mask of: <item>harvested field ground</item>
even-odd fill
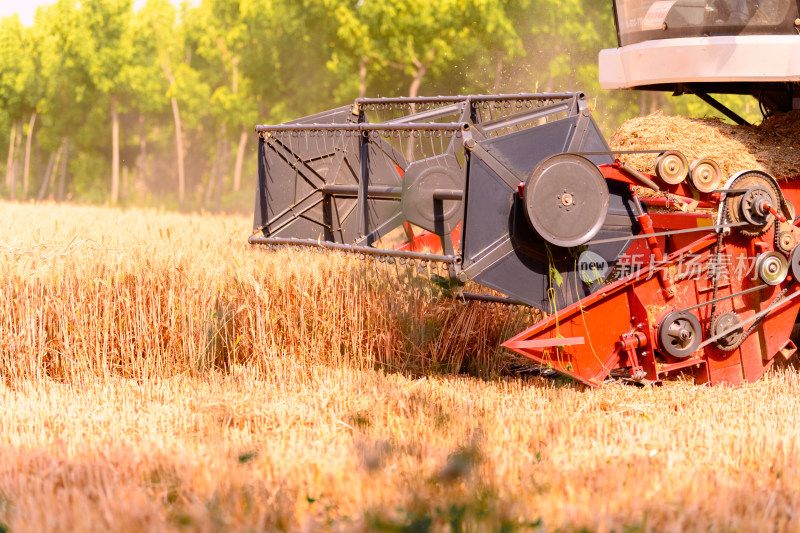
[[[248,219],[55,205],[0,205],[0,530],[21,531],[274,531],[539,531],[702,531],[800,530],[800,378],[792,367],[774,371],[760,382],[739,388],[708,388],[677,381],[646,389],[614,384],[592,391],[566,381],[512,377],[505,369],[512,362],[496,344],[535,319],[524,312],[507,313],[451,301],[446,290],[412,271],[335,255],[251,249],[246,243]]]

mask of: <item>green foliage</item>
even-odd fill
[[[0,63],[2,67],[0,71],[0,107],[7,109],[12,117],[18,118],[23,112],[28,103],[26,99],[26,90],[30,88],[29,80],[32,76],[32,66],[29,52],[27,32],[16,15],[11,17],[5,17],[0,22]]]
[[[757,101],[752,97],[741,95],[713,95],[714,98],[746,120],[751,123],[758,123],[763,119]],[[689,116],[702,117],[710,116],[724,118],[720,113],[704,102],[699,97],[692,95],[686,95],[679,98],[674,98],[672,103],[674,111],[678,114]]]
[[[334,15],[338,26],[336,37],[338,46],[334,49],[326,66],[343,80],[339,92],[350,97],[363,92],[368,81],[391,94],[404,94],[416,95],[425,77],[441,80],[465,80],[465,71],[457,67],[499,54],[511,57],[523,54],[522,44],[509,9],[514,2],[503,0],[443,0],[436,2],[425,0],[322,0]],[[358,74],[363,67],[368,75],[362,78]]]
[[[80,201],[106,202],[111,165],[111,106],[115,101],[120,123],[121,201],[177,205],[176,107],[182,124],[183,154],[186,167],[186,208],[208,208],[248,212],[252,207],[251,182],[255,173],[255,135],[246,146],[241,189],[233,190],[234,162],[240,137],[257,123],[278,123],[344,104],[360,94],[378,96],[507,92],[585,91],[605,132],[610,135],[625,118],[657,109],[694,115],[718,114],[693,96],[673,99],[622,91],[606,92],[599,89],[597,57],[599,50],[617,45],[610,2],[579,0],[207,0],[196,1],[149,0],[137,10],[132,0],[59,0],[38,9],[33,26],[25,27],[16,16],[0,19],[0,164],[4,173],[12,125],[28,123],[33,113],[37,114],[34,132],[30,196],[37,196],[50,161],[68,139],[67,196]],[[750,121],[758,119],[757,105],[735,96],[722,99]],[[53,176],[43,196],[56,196]],[[208,194],[217,183],[220,193]]]
[[[79,6],[81,27],[84,31],[82,37],[87,43],[85,50],[88,54],[83,58],[91,80],[95,88],[100,92],[105,94],[117,92],[125,88],[124,82],[134,55],[132,36],[130,29],[132,6],[132,0],[83,0]]]

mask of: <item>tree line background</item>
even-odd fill
[[[381,96],[532,92],[586,91],[602,129],[609,135],[627,118],[661,109],[668,113],[712,114],[712,110],[693,97],[669,98],[662,93],[608,92],[599,89],[597,59],[599,49],[617,46],[611,3],[594,0],[208,0],[176,6],[169,0],[150,0],[136,11],[131,0],[60,0],[37,10],[32,27],[25,27],[16,15],[0,19],[0,145],[0,196],[10,199],[72,201],[247,212],[252,208],[257,138],[252,129],[256,123],[278,123],[348,103],[358,96]]]

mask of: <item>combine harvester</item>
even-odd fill
[[[737,383],[757,380],[778,357],[787,358],[797,350],[790,337],[800,306],[800,229],[795,224],[793,205],[800,201],[800,181],[779,182],[760,170],[745,170],[726,178],[712,159],[689,162],[679,151],[655,149],[653,174],[645,174],[616,159],[591,115],[584,93],[369,99],[282,125],[259,126],[258,181],[252,244],[314,246],[407,261],[441,262],[462,282],[470,280],[505,295],[467,295],[471,298],[532,306],[549,316],[506,342],[506,348],[589,385],[599,385],[613,372],[641,382],[656,382],[669,375],[689,374],[699,383]],[[707,96],[709,92],[755,94],[769,113],[792,108],[800,99],[786,72],[750,74],[725,71],[728,61],[736,68],[739,42],[750,55],[749,40],[784,43],[783,31],[792,31],[791,47],[800,45],[794,24],[798,16],[796,2],[761,2],[784,8],[783,19],[770,26],[758,26],[757,35],[742,37],[743,28],[730,23],[732,14],[705,7],[708,2],[626,0],[615,3],[621,48],[601,53],[601,79],[619,88],[671,89]],[[407,241],[399,247],[380,246],[382,237],[405,228]],[[684,53],[669,70],[659,58]],[[710,36],[709,23],[722,32]],[[702,78],[703,67],[717,69]],[[764,14],[747,12],[750,21]]]

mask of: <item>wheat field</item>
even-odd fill
[[[517,376],[507,370],[515,361],[496,346],[537,318],[524,310],[493,310],[454,301],[448,287],[431,281],[431,267],[406,267],[311,251],[255,249],[246,244],[251,221],[244,218],[48,204],[0,204],[0,531],[762,531],[800,531],[800,377],[791,365],[771,372],[760,382],[740,387],[699,387],[682,380],[644,389],[614,383],[591,390],[564,380]]]

